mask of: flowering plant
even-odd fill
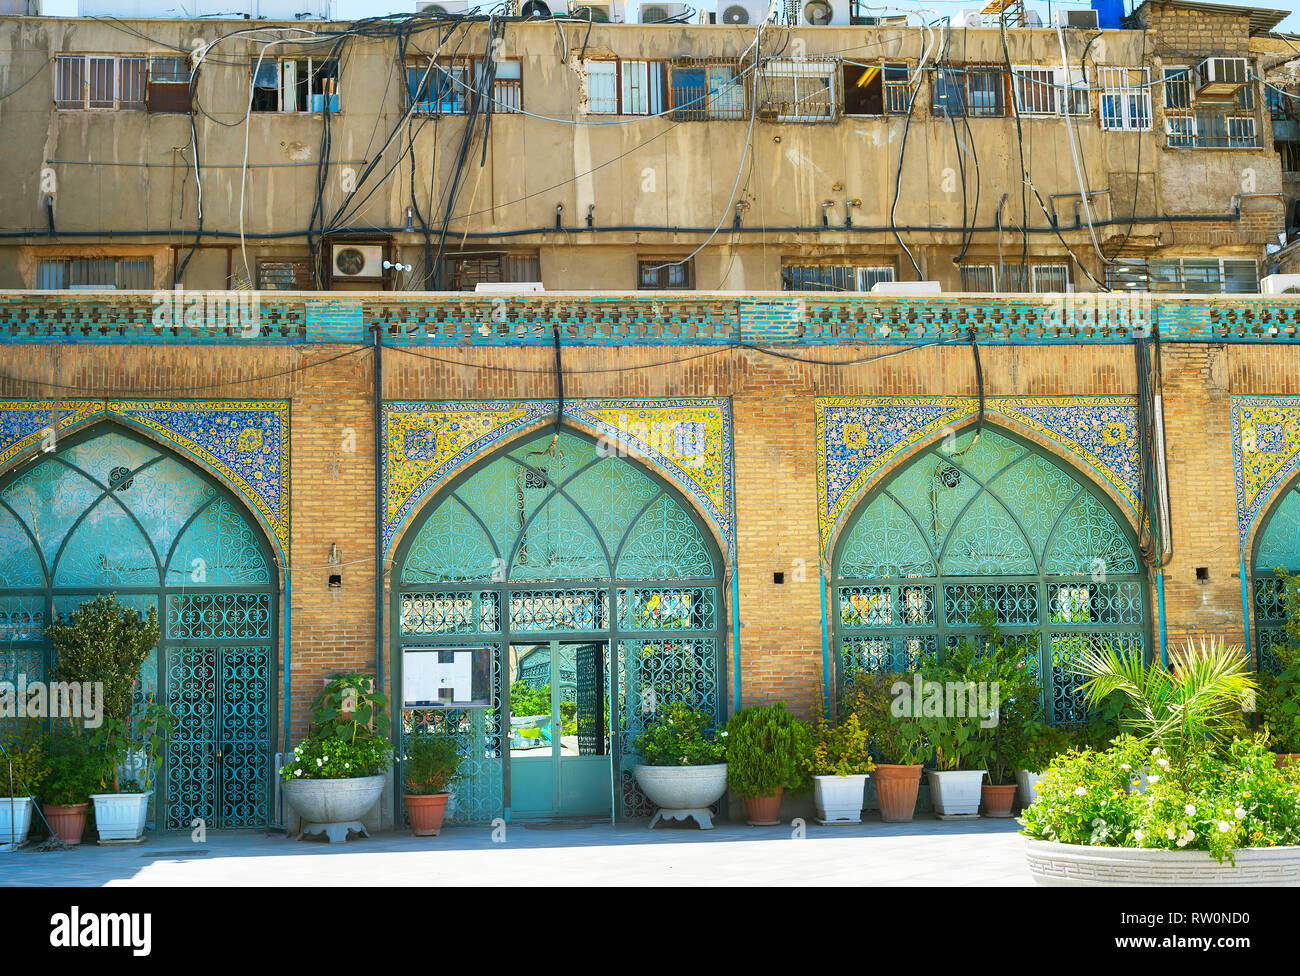
[[[727,731],[714,731],[714,716],[705,711],[696,711],[683,703],[677,702],[660,708],[651,720],[645,732],[638,736],[635,745],[645,764],[653,766],[691,766],[717,764],[725,761]]]
[[[1038,785],[1039,798],[1020,818],[1026,835],[1033,838],[1080,845],[1208,851],[1217,861],[1233,860],[1232,849],[1300,845],[1300,768],[1278,768],[1263,736],[1235,740],[1220,754],[1204,749],[1185,758],[1174,776],[1168,772],[1176,767],[1159,746],[1149,747],[1128,735],[1117,738],[1115,746],[1106,752],[1071,752],[1054,760],[1045,779]]]
[[[317,738],[312,737],[305,740],[295,748],[291,758],[282,769],[281,774],[285,780],[302,779],[345,779],[379,775],[389,767],[391,753],[386,742],[375,739],[357,739],[349,741],[336,737]]]

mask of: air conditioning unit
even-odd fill
[[[953,26],[961,28],[980,28],[982,25],[981,12],[977,9],[967,9],[962,11],[954,20]]]
[[[1065,28],[1099,30],[1099,20],[1098,11],[1091,9],[1070,9],[1068,10],[1056,10],[1055,15],[1056,24]]]
[[[552,16],[552,10],[550,5],[541,0],[526,0],[519,8],[520,16],[527,18],[548,18]]]
[[[381,280],[384,276],[384,248],[383,244],[353,243],[345,241],[336,241],[332,243],[331,260],[332,277],[336,280],[366,279]]]
[[[771,4],[756,0],[718,0],[717,11],[717,23],[733,26],[756,25],[766,22],[771,12]]]
[[[665,3],[647,2],[639,4],[636,10],[636,23],[644,24],[667,23],[665,22],[682,23],[687,22],[689,15],[693,14],[695,9],[684,3]]]
[[[592,3],[577,3],[571,4],[568,16],[582,20],[589,20],[594,23],[623,23],[625,19],[624,4],[619,0],[616,2]]]
[[[1043,23],[1042,18],[1038,11],[1031,9],[1026,11],[1025,18],[1025,26],[1032,29],[1043,28]]]
[[[1243,58],[1211,57],[1204,60],[1195,69],[1198,95],[1210,97],[1224,97],[1233,95],[1248,83],[1250,76],[1250,67],[1248,61]]]
[[[800,4],[798,22],[798,26],[850,26],[850,0],[805,0]]]
[[[477,8],[477,4],[471,6],[470,0],[438,0],[434,2],[417,4],[417,13],[427,14],[436,17],[448,17],[465,15]]]

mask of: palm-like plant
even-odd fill
[[[1222,638],[1196,641],[1189,638],[1182,650],[1171,655],[1171,669],[1156,661],[1147,666],[1140,652],[1125,652],[1108,645],[1103,651],[1088,649],[1079,654],[1076,670],[1087,679],[1082,688],[1087,702],[1093,706],[1117,691],[1130,703],[1120,724],[1140,740],[1162,750],[1177,766],[1194,749],[1210,747],[1231,739],[1243,712],[1243,704],[1257,687],[1239,645],[1226,646]]]

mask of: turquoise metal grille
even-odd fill
[[[1281,665],[1279,649],[1285,642],[1285,612],[1282,601],[1283,585],[1278,573],[1279,568],[1293,574],[1300,571],[1300,481],[1289,486],[1268,514],[1266,523],[1258,533],[1252,563],[1252,585],[1256,632],[1257,666],[1261,672],[1277,673]]]
[[[840,676],[856,670],[909,670],[923,653],[977,632],[976,608],[992,607],[1005,634],[1030,646],[1030,635],[1038,635],[1038,655],[1029,663],[1043,682],[1044,701],[1054,722],[1073,721],[1084,715],[1073,665],[1082,648],[1109,645],[1146,651],[1148,624],[1146,588],[1131,537],[1108,501],[1035,448],[1011,436],[987,428],[976,442],[968,431],[946,452],[941,444],[925,450],[865,499],[846,527],[834,561],[835,616],[833,620]]]
[[[179,721],[159,774],[160,820],[167,828],[188,829],[197,817],[213,828],[265,826],[268,819],[271,737],[275,719],[273,691],[276,597],[269,549],[234,497],[196,468],[166,453],[134,432],[102,424],[66,442],[0,483],[0,677],[45,677],[52,662],[43,627],[100,592],[113,591],[120,601],[142,610],[157,608],[164,635],[140,672],[136,702],[162,699]]]
[[[649,812],[631,777],[635,741],[654,702],[683,701],[723,718],[720,557],[706,531],[667,484],[627,459],[603,452],[587,437],[565,429],[553,446],[551,431],[516,445],[472,469],[447,488],[397,549],[392,614],[395,646],[439,644],[493,644],[493,697],[491,709],[451,713],[405,711],[394,721],[403,736],[433,724],[462,737],[472,774],[457,791],[453,821],[482,821],[501,815],[507,801],[509,751],[502,749],[504,717],[509,714],[508,688],[503,685],[502,654],[512,641],[563,638],[608,641],[614,757],[621,817]],[[582,688],[564,686],[561,660],[561,694],[582,703]],[[549,682],[550,660],[539,665],[538,684]]]

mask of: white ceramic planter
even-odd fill
[[[90,797],[94,805],[95,821],[100,843],[124,843],[137,842],[143,838],[149,803],[154,791],[142,793],[126,794],[95,794]]]
[[[722,797],[726,790],[726,763],[696,766],[654,766],[638,765],[634,767],[634,774],[638,784],[647,797],[658,809],[650,824],[651,829],[662,819],[683,820],[689,817],[694,818],[701,829],[712,829],[710,807]]]
[[[1045,773],[1022,770],[1016,770],[1016,779],[1019,790],[1019,796],[1021,804],[1026,807],[1035,803],[1038,798],[1038,785],[1044,777]]]
[[[1026,857],[1030,874],[1038,884],[1052,886],[1130,886],[1153,887],[1212,886],[1300,886],[1300,846],[1234,850],[1236,865],[1226,860],[1221,864],[1204,851],[1117,848],[1076,845],[1026,839]]]
[[[947,771],[927,770],[933,810],[940,819],[968,819],[977,818],[981,799],[981,789],[985,770],[963,770]]]
[[[814,776],[814,799],[820,823],[860,823],[865,796],[866,773],[846,776],[830,775]]]
[[[34,804],[30,797],[0,797],[0,852],[14,851],[25,843],[29,832]]]
[[[344,779],[294,779],[285,781],[282,786],[282,796],[298,813],[302,819],[302,826],[298,836],[324,833],[332,844],[346,841],[350,830],[367,837],[369,835],[362,818],[380,801],[387,777],[381,775]]]

